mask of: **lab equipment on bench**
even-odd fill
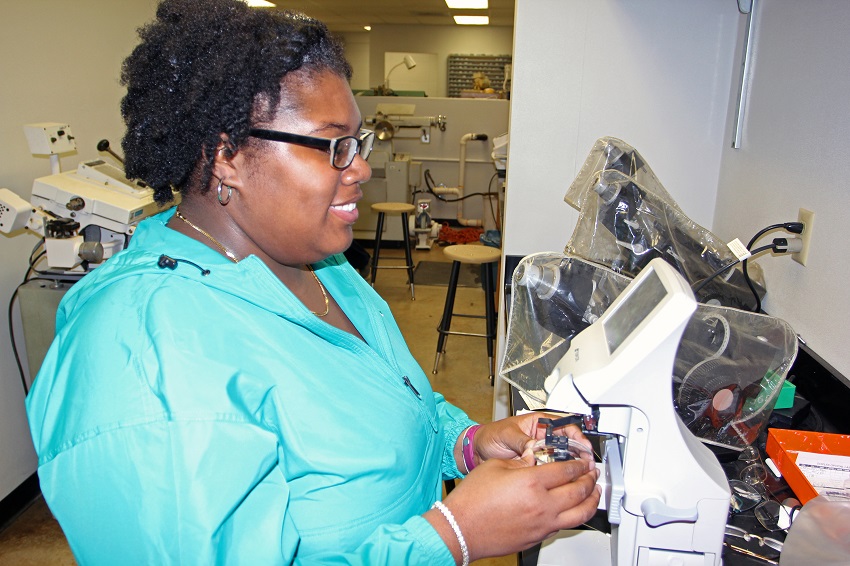
[[[122,169],[99,159],[81,162],[75,171],[59,172],[58,160],[51,161],[53,174],[34,179],[30,203],[8,189],[0,190],[0,231],[6,233],[24,229],[44,238],[44,244],[48,266],[52,269],[82,275],[124,248],[141,220],[164,209],[154,201],[153,190],[142,182],[128,179]],[[67,125],[55,123],[26,125],[25,130],[31,151],[36,154],[50,153],[51,158],[76,149],[76,143]],[[175,202],[179,202],[179,193],[174,193]]]
[[[431,199],[418,199],[416,203],[416,209],[414,214],[409,218],[410,232],[415,234],[416,242],[415,249],[420,250],[430,250],[434,241],[438,237],[441,227],[439,223],[433,220],[430,211]]]
[[[681,565],[720,566],[723,537],[731,496],[724,472],[715,456],[688,430],[676,414],[670,393],[670,380],[680,339],[698,305],[685,279],[662,259],[653,259],[590,324],[567,341],[558,361],[547,374],[523,380],[503,367],[501,375],[532,398],[542,399],[548,409],[579,415],[586,433],[605,435],[600,509],[606,509],[612,535],[589,531],[546,541],[541,549],[538,564],[598,563],[607,540],[607,562],[618,566],[668,564],[672,560]],[[514,283],[534,288],[541,284],[540,271],[521,266]],[[596,555],[588,561],[587,548],[577,542],[582,536],[595,538]]]
[[[59,156],[76,151],[76,140],[67,124],[45,122],[23,126],[32,154],[49,156],[52,174],[34,180],[29,202],[9,189],[0,189],[0,232],[9,234],[26,231],[42,238],[31,254],[23,283],[15,291],[19,303],[30,375],[36,374],[53,338],[56,312],[59,302],[71,285],[118,252],[126,247],[139,222],[163,209],[153,199],[153,191],[142,182],[128,179],[122,169],[100,159],[93,159],[81,162],[76,170],[61,172]],[[101,140],[97,145],[98,151],[110,153],[120,164],[121,158],[111,151],[107,140]],[[28,389],[27,381],[21,369],[24,390]],[[174,202],[180,202],[179,192],[174,192]],[[47,264],[47,269],[42,268],[42,261]]]
[[[411,151],[420,144],[429,144],[433,132],[444,132],[446,128],[446,117],[442,115],[432,116],[415,116],[416,105],[403,103],[378,103],[374,115],[364,117],[364,122],[375,131],[375,139],[373,148],[368,160],[372,173],[371,178],[362,185],[363,195],[359,208],[362,212],[354,226],[354,234],[356,239],[373,239],[377,225],[377,214],[371,211],[371,204],[383,202],[395,202],[412,203],[412,196],[421,183],[422,171],[422,162],[412,159]],[[384,227],[383,241],[403,242],[404,230],[394,223]],[[395,141],[400,140],[405,151],[398,150]]]
[[[672,377],[675,409],[690,430],[705,442],[738,451],[752,443],[767,422],[797,351],[797,336],[785,321],[753,312],[754,292],[764,295],[763,281],[751,291],[741,271],[728,268],[742,259],[730,246],[688,218],[662,185],[641,155],[631,146],[618,138],[604,137],[597,140],[564,199],[582,212],[564,251],[572,260],[554,257],[539,268],[549,270],[553,278],[565,277],[557,295],[537,308],[540,325],[561,338],[570,338],[593,321],[614,296],[654,258],[664,259],[687,280],[700,304],[685,332]],[[551,336],[542,335],[525,342],[545,346]],[[595,305],[593,312],[584,313],[592,294]],[[597,279],[608,286],[595,287]]]
[[[506,177],[509,143],[509,134],[506,133],[499,136],[494,137],[492,145],[494,146],[491,154],[499,179],[505,179]]]

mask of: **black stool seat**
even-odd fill
[[[441,354],[445,353],[445,345],[447,337],[452,334],[459,335],[483,337],[487,339],[487,349],[489,361],[489,374],[491,386],[494,382],[494,349],[496,333],[496,321],[494,293],[496,289],[496,268],[501,256],[501,250],[492,247],[477,245],[452,245],[443,249],[445,256],[453,260],[449,284],[442,319],[437,329],[439,334],[433,373],[437,373]],[[454,304],[461,264],[480,264],[482,269],[482,280],[485,297],[485,314],[481,315],[453,313]],[[450,331],[452,316],[459,316],[486,319],[486,331],[482,333],[469,333]]]
[[[380,202],[371,205],[371,209],[378,214],[371,270],[371,285],[374,286],[378,269],[407,269],[411,294],[411,300],[415,300],[414,279],[414,267],[412,257],[409,234],[408,215],[416,210],[413,204],[398,202]],[[401,214],[403,239],[406,264],[402,266],[394,265],[378,266],[385,214]],[[401,258],[389,257],[383,259],[403,259]]]

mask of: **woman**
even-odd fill
[[[57,317],[57,335],[27,402],[43,493],[81,564],[181,563],[192,564],[466,564],[470,560],[516,552],[558,530],[582,523],[595,512],[599,496],[593,464],[579,460],[534,467],[528,448],[541,435],[534,414],[473,428],[474,422],[433,390],[406,347],[387,306],[340,255],[350,245],[361,188],[372,172],[365,160],[371,143],[348,84],[350,70],[339,45],[321,24],[302,15],[250,10],[237,0],[165,0],[123,67],[126,173],[149,183],[163,204],[180,188],[181,204],[140,224],[128,248],[74,286],[64,300]],[[442,479],[462,477],[467,478],[440,504]],[[574,426],[564,433],[583,439]]]

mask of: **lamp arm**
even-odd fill
[[[391,73],[397,68],[403,64],[404,64],[404,61],[402,61],[392,67],[388,72],[385,78],[384,86],[389,89],[389,78]]]

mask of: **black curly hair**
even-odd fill
[[[145,181],[154,189],[154,198],[160,205],[171,201],[174,187],[185,194],[194,186],[205,192],[211,179],[213,159],[223,133],[228,136],[230,153],[249,143],[248,131],[254,121],[272,119],[257,113],[271,114],[280,102],[282,78],[297,69],[308,72],[331,71],[349,81],[352,69],[345,58],[342,45],[321,22],[299,13],[252,9],[239,0],[163,0],[158,7],[155,20],[139,29],[141,42],[123,63],[120,83],[128,88],[120,107],[127,129],[122,142],[127,176]]]

